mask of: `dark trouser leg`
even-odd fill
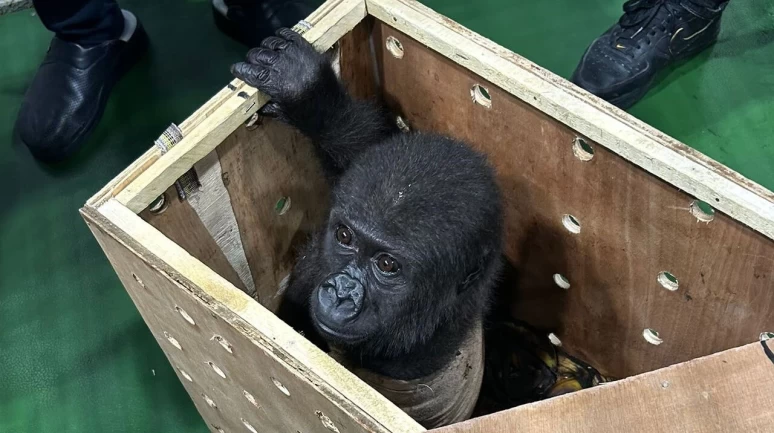
[[[33,3],[37,13],[46,28],[53,32],[61,39],[86,46],[95,45],[111,40],[117,39],[122,33],[124,26],[124,18],[118,3],[114,0],[34,0]]]
[[[319,4],[321,0],[212,0],[215,22],[219,29],[234,39],[250,47],[258,46],[264,38],[274,35],[277,30],[282,27],[292,27],[302,19],[306,18],[314,9],[313,4]]]

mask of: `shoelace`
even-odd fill
[[[670,19],[674,16],[668,4],[671,3],[667,0],[630,0],[625,2],[623,7],[624,13],[619,20],[619,24],[622,29],[614,37],[616,45],[623,41],[625,46],[636,45],[638,50],[643,42],[649,45],[651,41],[650,37],[656,34],[655,29],[649,32],[643,33],[643,29],[650,27],[652,22],[659,14],[663,9],[667,11]],[[664,24],[659,24],[659,30],[664,33],[667,30]]]

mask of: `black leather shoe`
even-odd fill
[[[624,14],[616,24],[592,43],[583,56],[572,77],[575,84],[623,109],[629,108],[642,98],[651,87],[657,74],[681,60],[688,59],[715,43],[719,32],[722,13],[726,3],[715,9],[698,5],[690,0],[629,0],[624,5]]]
[[[225,34],[250,48],[259,46],[264,39],[275,34],[277,30],[284,27],[291,28],[314,11],[313,7],[303,0],[230,0],[228,5],[222,0],[213,0],[213,14],[217,27]]]
[[[43,61],[26,92],[16,123],[16,130],[35,158],[45,162],[55,162],[63,160],[75,152],[90,134],[102,116],[109,96],[113,87],[126,72],[142,57],[148,46],[148,37],[139,22],[135,18],[136,28],[126,41],[120,39],[89,47],[84,47],[72,42],[65,41],[55,36]]]

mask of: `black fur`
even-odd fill
[[[353,362],[378,373],[400,379],[410,379],[426,375],[444,365],[455,354],[461,340],[476,320],[483,320],[492,287],[501,269],[502,235],[501,201],[493,171],[485,157],[461,142],[442,136],[418,132],[400,133],[394,119],[383,108],[367,102],[353,100],[337,80],[327,59],[295,32],[284,29],[248,54],[248,61],[234,66],[233,74],[272,97],[263,114],[275,116],[299,129],[313,140],[332,187],[332,206],[327,222],[304,248],[292,273],[280,316],[308,334],[318,331],[326,342],[341,347]],[[362,307],[338,307],[354,315],[331,333],[320,327],[319,317],[326,316],[318,298],[320,288],[331,275],[344,271],[348,281],[363,285]],[[400,270],[392,276],[378,271],[374,258],[386,252],[400,262]],[[343,225],[352,230],[352,242],[348,247],[336,241],[336,229]],[[311,327],[294,320],[312,316]],[[332,292],[341,297],[338,284]]]

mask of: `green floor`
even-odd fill
[[[182,120],[229,80],[228,65],[246,50],[218,33],[212,23],[207,0],[148,0],[122,2],[140,17],[153,41],[152,54],[117,87],[102,122],[91,141],[77,159],[57,168],[40,167],[12,137],[13,122],[26,85],[46,49],[50,36],[29,10],[0,18],[0,183],[9,186],[0,209],[0,433],[33,432],[204,432],[208,431],[76,210],[87,198],[146,149],[169,122]],[[769,0],[733,0],[726,14],[721,40],[714,49],[680,68],[652,94],[631,110],[633,114],[769,188],[774,190],[774,3]],[[428,6],[565,77],[570,74],[587,43],[614,21],[620,13],[620,0],[551,0],[514,2],[509,0],[466,0],[427,0]]]

